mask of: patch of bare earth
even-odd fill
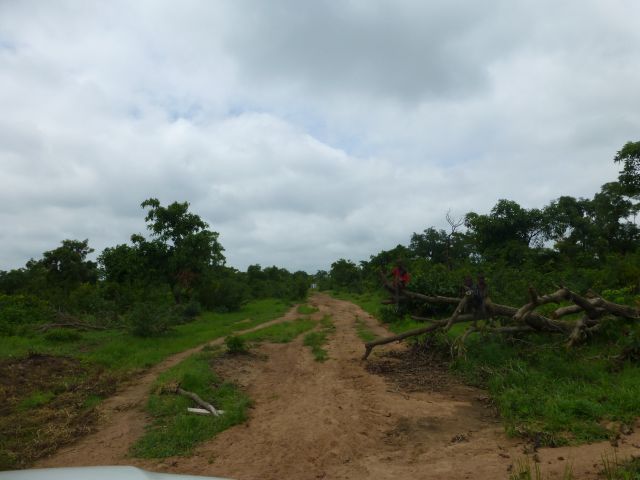
[[[53,453],[62,446],[71,443],[76,439],[95,430],[98,418],[92,403],[96,399],[113,394],[113,379],[101,370],[89,367],[72,358],[39,354],[31,354],[25,358],[4,360],[0,361],[0,457],[0,469],[23,468],[35,460]]]
[[[487,404],[485,392],[461,384],[451,377],[445,365],[438,365],[435,358],[410,356],[402,345],[394,345],[375,351],[368,362],[360,361],[364,346],[356,334],[356,318],[363,319],[374,333],[385,336],[389,333],[356,305],[316,293],[310,302],[320,310],[317,315],[332,314],[336,329],[327,346],[330,359],[323,363],[317,363],[299,338],[288,344],[263,344],[251,355],[223,356],[214,367],[220,376],[244,386],[254,403],[248,422],[231,428],[197,448],[193,456],[151,461],[123,457],[135,437],[130,433],[122,438],[119,452],[109,445],[108,463],[134,464],[150,470],[245,479],[405,479],[488,479],[507,478],[513,466],[531,447],[523,441],[507,438],[501,424]],[[544,475],[560,479],[568,461],[572,464],[575,478],[595,478],[601,453],[613,451],[608,443],[571,448],[545,449],[528,453],[532,461],[539,461]],[[621,439],[619,445],[620,457],[637,451],[633,445],[640,442],[636,433]],[[141,394],[134,395],[139,403],[145,401],[151,381],[160,370],[156,370]],[[67,461],[64,456],[51,463],[62,467]],[[103,447],[93,440],[94,451]],[[76,464],[98,464],[87,460]],[[136,415],[144,419],[138,410],[134,409]]]

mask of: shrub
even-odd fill
[[[46,340],[54,342],[71,342],[79,340],[83,337],[79,332],[75,330],[59,329],[53,329],[48,332],[45,336]]]
[[[187,303],[182,305],[175,305],[174,310],[176,316],[180,321],[180,323],[187,323],[193,320],[201,313],[202,309],[200,303],[194,300],[192,300]]]
[[[159,335],[168,331],[172,325],[178,323],[172,309],[150,302],[140,302],[135,304],[131,310],[126,316],[130,331],[134,336],[147,337]]]
[[[22,326],[50,321],[53,316],[53,311],[49,304],[35,297],[27,295],[6,295],[0,294],[0,335],[14,335]]]
[[[198,316],[201,313],[202,309],[199,303],[195,300],[191,300],[188,304],[185,305],[182,314],[185,319],[191,320]]]
[[[225,344],[227,348],[227,352],[231,354],[240,354],[248,352],[245,339],[238,336],[232,335],[225,338]]]

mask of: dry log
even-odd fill
[[[601,308],[614,315],[625,318],[636,320],[640,320],[640,312],[638,309],[625,305],[620,305],[606,300],[600,297],[593,298],[594,306]]]
[[[583,308],[579,306],[574,304],[572,305],[565,306],[557,308],[552,314],[550,318],[557,319],[567,315],[583,312]],[[589,300],[592,302],[594,300]]]
[[[470,291],[461,298],[422,294],[405,289],[400,291],[398,300],[409,298],[433,304],[441,304],[457,305],[452,316],[444,320],[436,320],[415,316],[411,317],[417,320],[430,321],[431,325],[409,331],[365,344],[364,360],[368,357],[374,347],[402,340],[409,337],[441,330],[448,330],[453,324],[471,321],[475,322],[456,340],[464,342],[471,333],[480,332],[500,334],[543,332],[560,333],[568,336],[568,346],[575,346],[588,334],[599,329],[601,320],[607,313],[620,317],[636,320],[640,319],[640,309],[610,302],[591,292],[585,297],[561,285],[556,292],[541,296],[533,287],[529,287],[530,302],[518,308],[494,303],[486,299],[486,310],[493,316],[505,317],[517,323],[516,325],[506,325],[498,327],[487,326],[476,328],[477,314],[463,314],[470,297]],[[572,301],[574,305],[561,307],[555,310],[551,319],[534,311],[538,306],[550,303],[558,303],[567,300]],[[563,316],[583,311],[583,317],[576,322],[557,320]],[[382,273],[383,286],[395,294],[396,290]]]
[[[210,404],[194,393],[181,388],[179,383],[175,382],[171,382],[171,383],[161,386],[160,391],[162,393],[168,393],[179,394],[190,398],[197,404],[205,410],[216,416],[222,415],[225,412],[217,409]]]
[[[469,300],[471,293],[472,292],[468,291],[466,293],[460,301],[453,314],[448,321],[444,328],[445,331],[448,331],[457,319],[464,311]]]
[[[203,415],[210,415],[212,414],[209,410],[201,408],[194,408],[188,407],[187,410],[188,412]]]
[[[207,410],[212,414],[217,416],[222,415],[223,411],[217,409],[210,404],[201,399],[198,395],[192,392],[185,390],[178,386],[176,393],[190,398],[199,405],[203,408]]]
[[[588,299],[572,291],[569,291],[569,297],[575,304],[583,309],[588,318],[592,319],[596,319],[602,317],[602,312]]]
[[[452,318],[439,321],[436,321],[431,325],[408,331],[398,335],[395,335],[365,343],[365,353],[362,359],[367,359],[374,347],[403,340],[403,339],[437,330],[446,326]],[[451,323],[460,323],[473,320],[475,316],[468,314],[460,315]]]
[[[545,295],[541,297],[531,285],[529,291],[531,302],[524,305],[517,310],[513,317],[518,322],[522,321],[538,306],[549,303],[558,303],[567,299],[569,292],[566,288],[562,288],[551,294]]]

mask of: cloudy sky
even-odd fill
[[[230,265],[243,269],[253,263],[314,271],[341,257],[359,260],[408,240],[412,232],[445,225],[445,213],[487,212],[499,198],[513,199],[527,207],[541,207],[559,195],[592,196],[602,183],[616,179],[615,153],[627,140],[640,140],[640,2],[633,0],[571,1],[355,0],[67,1],[0,1],[0,270],[18,267],[67,238],[85,239],[97,250],[127,241],[132,233],[145,231],[141,201],[155,196],[165,203],[184,200],[218,232]]]

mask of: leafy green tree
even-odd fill
[[[361,278],[361,271],[355,263],[349,260],[341,259],[331,264],[330,276],[332,281],[332,287],[338,290],[345,290],[358,292],[362,289]]]
[[[541,247],[545,238],[546,223],[544,213],[538,209],[527,210],[514,201],[501,199],[492,209],[488,215],[481,215],[474,212],[468,213],[465,217],[465,224],[468,229],[467,233],[478,254],[484,259],[497,259],[502,258],[513,264],[522,263],[532,247]]]
[[[61,246],[53,250],[49,251],[43,253],[43,257],[39,263],[47,270],[47,277],[50,283],[61,287],[68,292],[82,283],[95,283],[97,279],[97,265],[95,262],[86,260],[87,255],[95,251],[88,246],[88,238],[82,241],[76,240],[63,240]]]
[[[218,239],[219,233],[209,230],[209,225],[197,215],[190,212],[188,202],[175,202],[165,207],[155,197],[143,201],[140,207],[148,209],[145,219],[151,234],[150,240],[139,234],[132,235],[131,240],[133,245],[121,245],[105,249],[99,258],[105,280],[121,284],[156,284],[165,283],[170,286],[178,303],[185,297],[189,298],[194,287],[212,270],[221,268],[225,264],[224,250]]]
[[[620,151],[619,150],[613,160],[617,163],[622,163],[623,167],[619,174],[619,181],[629,196],[637,197],[640,196],[640,141],[636,142],[627,142]]]
[[[318,270],[313,276],[313,281],[317,286],[319,290],[327,290],[331,288],[331,279],[329,273],[325,270]]]
[[[434,263],[447,263],[448,234],[443,230],[438,230],[430,226],[420,234],[414,232],[411,237],[409,248],[415,256],[427,259]]]

